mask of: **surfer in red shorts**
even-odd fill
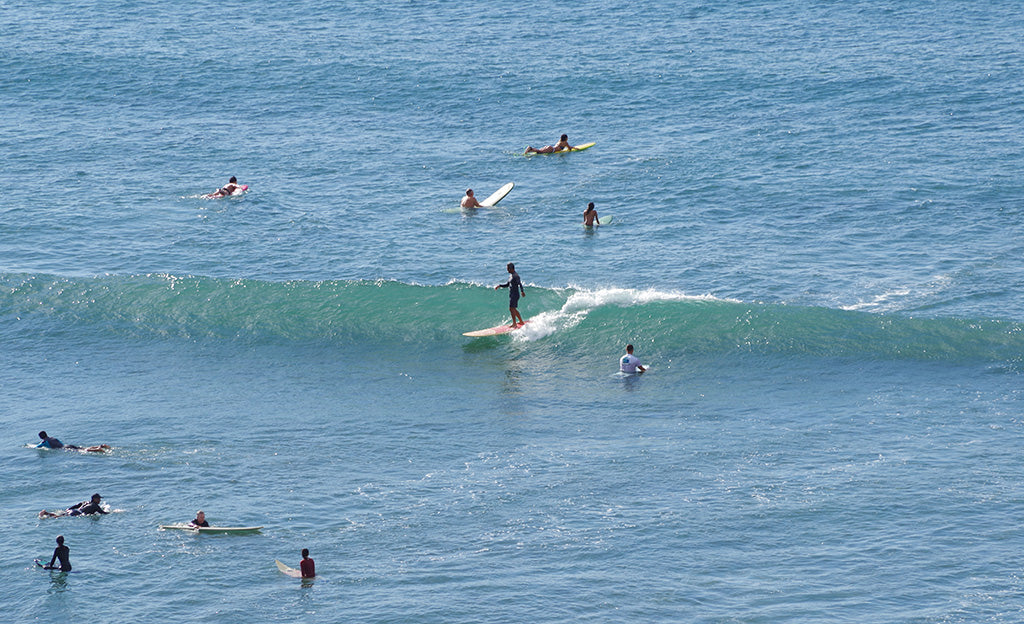
[[[527,147],[524,153],[527,154],[533,153],[546,154],[567,150],[576,149],[568,143],[568,139],[566,134],[562,134],[558,143],[554,145],[550,145],[537,149],[530,146]]]
[[[304,548],[301,552],[303,558],[300,563],[301,578],[312,578],[316,576],[314,560],[309,557],[309,550]]]

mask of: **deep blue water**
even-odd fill
[[[95,612],[112,621],[494,622],[1019,622],[1024,620],[1021,553],[1024,339],[1024,16],[1013,2],[633,2],[502,4],[323,2],[291,3],[0,3],[0,444],[1,619],[55,621]],[[506,320],[505,263],[513,261],[528,288],[519,308],[535,322],[512,337],[472,340],[460,334]],[[192,518],[198,508],[216,525],[263,525],[259,535],[195,536],[156,528]],[[61,509],[98,491],[114,513],[100,518],[37,519],[39,509]],[[41,428],[69,443],[114,445],[103,456],[29,449]],[[32,559],[49,558],[57,533],[66,537],[75,571],[63,577],[33,568]],[[483,197],[509,180],[517,186],[494,210],[461,211],[457,201],[470,186]],[[562,132],[596,146],[578,154],[523,157],[523,148],[554,143]],[[297,567],[301,548],[309,548],[322,578],[307,585],[278,573],[274,558]],[[651,370],[642,377],[616,377],[616,361],[628,341]],[[251,188],[242,198],[202,199],[232,175]],[[579,222],[589,200],[614,224],[587,232]]]

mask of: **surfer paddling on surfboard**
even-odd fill
[[[554,145],[549,145],[538,149],[530,146],[527,147],[524,153],[528,154],[532,153],[545,154],[553,153],[565,150],[576,149],[568,143],[568,138],[566,134],[562,134],[558,143]]]
[[[463,208],[480,208],[484,207],[476,198],[472,189],[466,189],[466,195],[462,199],[459,205]]]
[[[248,186],[246,185],[241,186],[237,184],[237,180],[235,176],[231,176],[228,184],[211,193],[204,195],[203,198],[220,198],[232,195],[239,191],[247,190]]]
[[[110,450],[110,445],[104,444],[87,447],[82,447],[71,444],[64,445],[59,439],[48,435],[46,431],[40,431],[38,434],[42,441],[34,448],[62,449],[92,452],[104,452]]]
[[[514,263],[507,263],[507,270],[510,275],[509,280],[503,284],[496,285],[495,289],[506,288],[510,288],[509,297],[510,295],[509,308],[512,318],[511,326],[514,328],[525,324],[517,308],[518,301],[521,296],[525,296],[525,292],[519,275],[516,273]]]
[[[45,510],[39,511],[39,518],[45,518],[65,516],[75,516],[101,514],[101,515],[109,513],[100,507],[101,495],[95,492],[89,501],[84,501],[76,504],[62,511],[53,512]]]

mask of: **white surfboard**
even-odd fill
[[[514,182],[509,182],[500,188],[481,202],[480,202],[483,207],[493,207],[507,195],[514,187]]]
[[[597,225],[607,225],[613,222],[613,215],[607,215],[600,217],[597,221]],[[586,228],[591,228],[594,226],[587,226],[585,223],[584,226]]]
[[[275,563],[279,571],[291,577],[298,578],[302,578],[301,571],[297,569],[288,566],[280,561],[275,559]]]
[[[160,525],[159,528],[163,530],[186,530],[201,533],[234,533],[255,532],[259,531],[264,527],[260,526],[236,527],[210,526],[212,527],[197,527],[187,524],[174,524],[170,525]]]

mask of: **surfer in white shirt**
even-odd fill
[[[460,206],[463,208],[481,208],[483,207],[475,197],[472,189],[466,189],[466,195],[461,199]]]
[[[645,372],[646,368],[640,364],[640,360],[633,354],[634,347],[631,343],[626,346],[626,355],[619,359],[620,367],[620,371],[624,373],[641,373]]]

